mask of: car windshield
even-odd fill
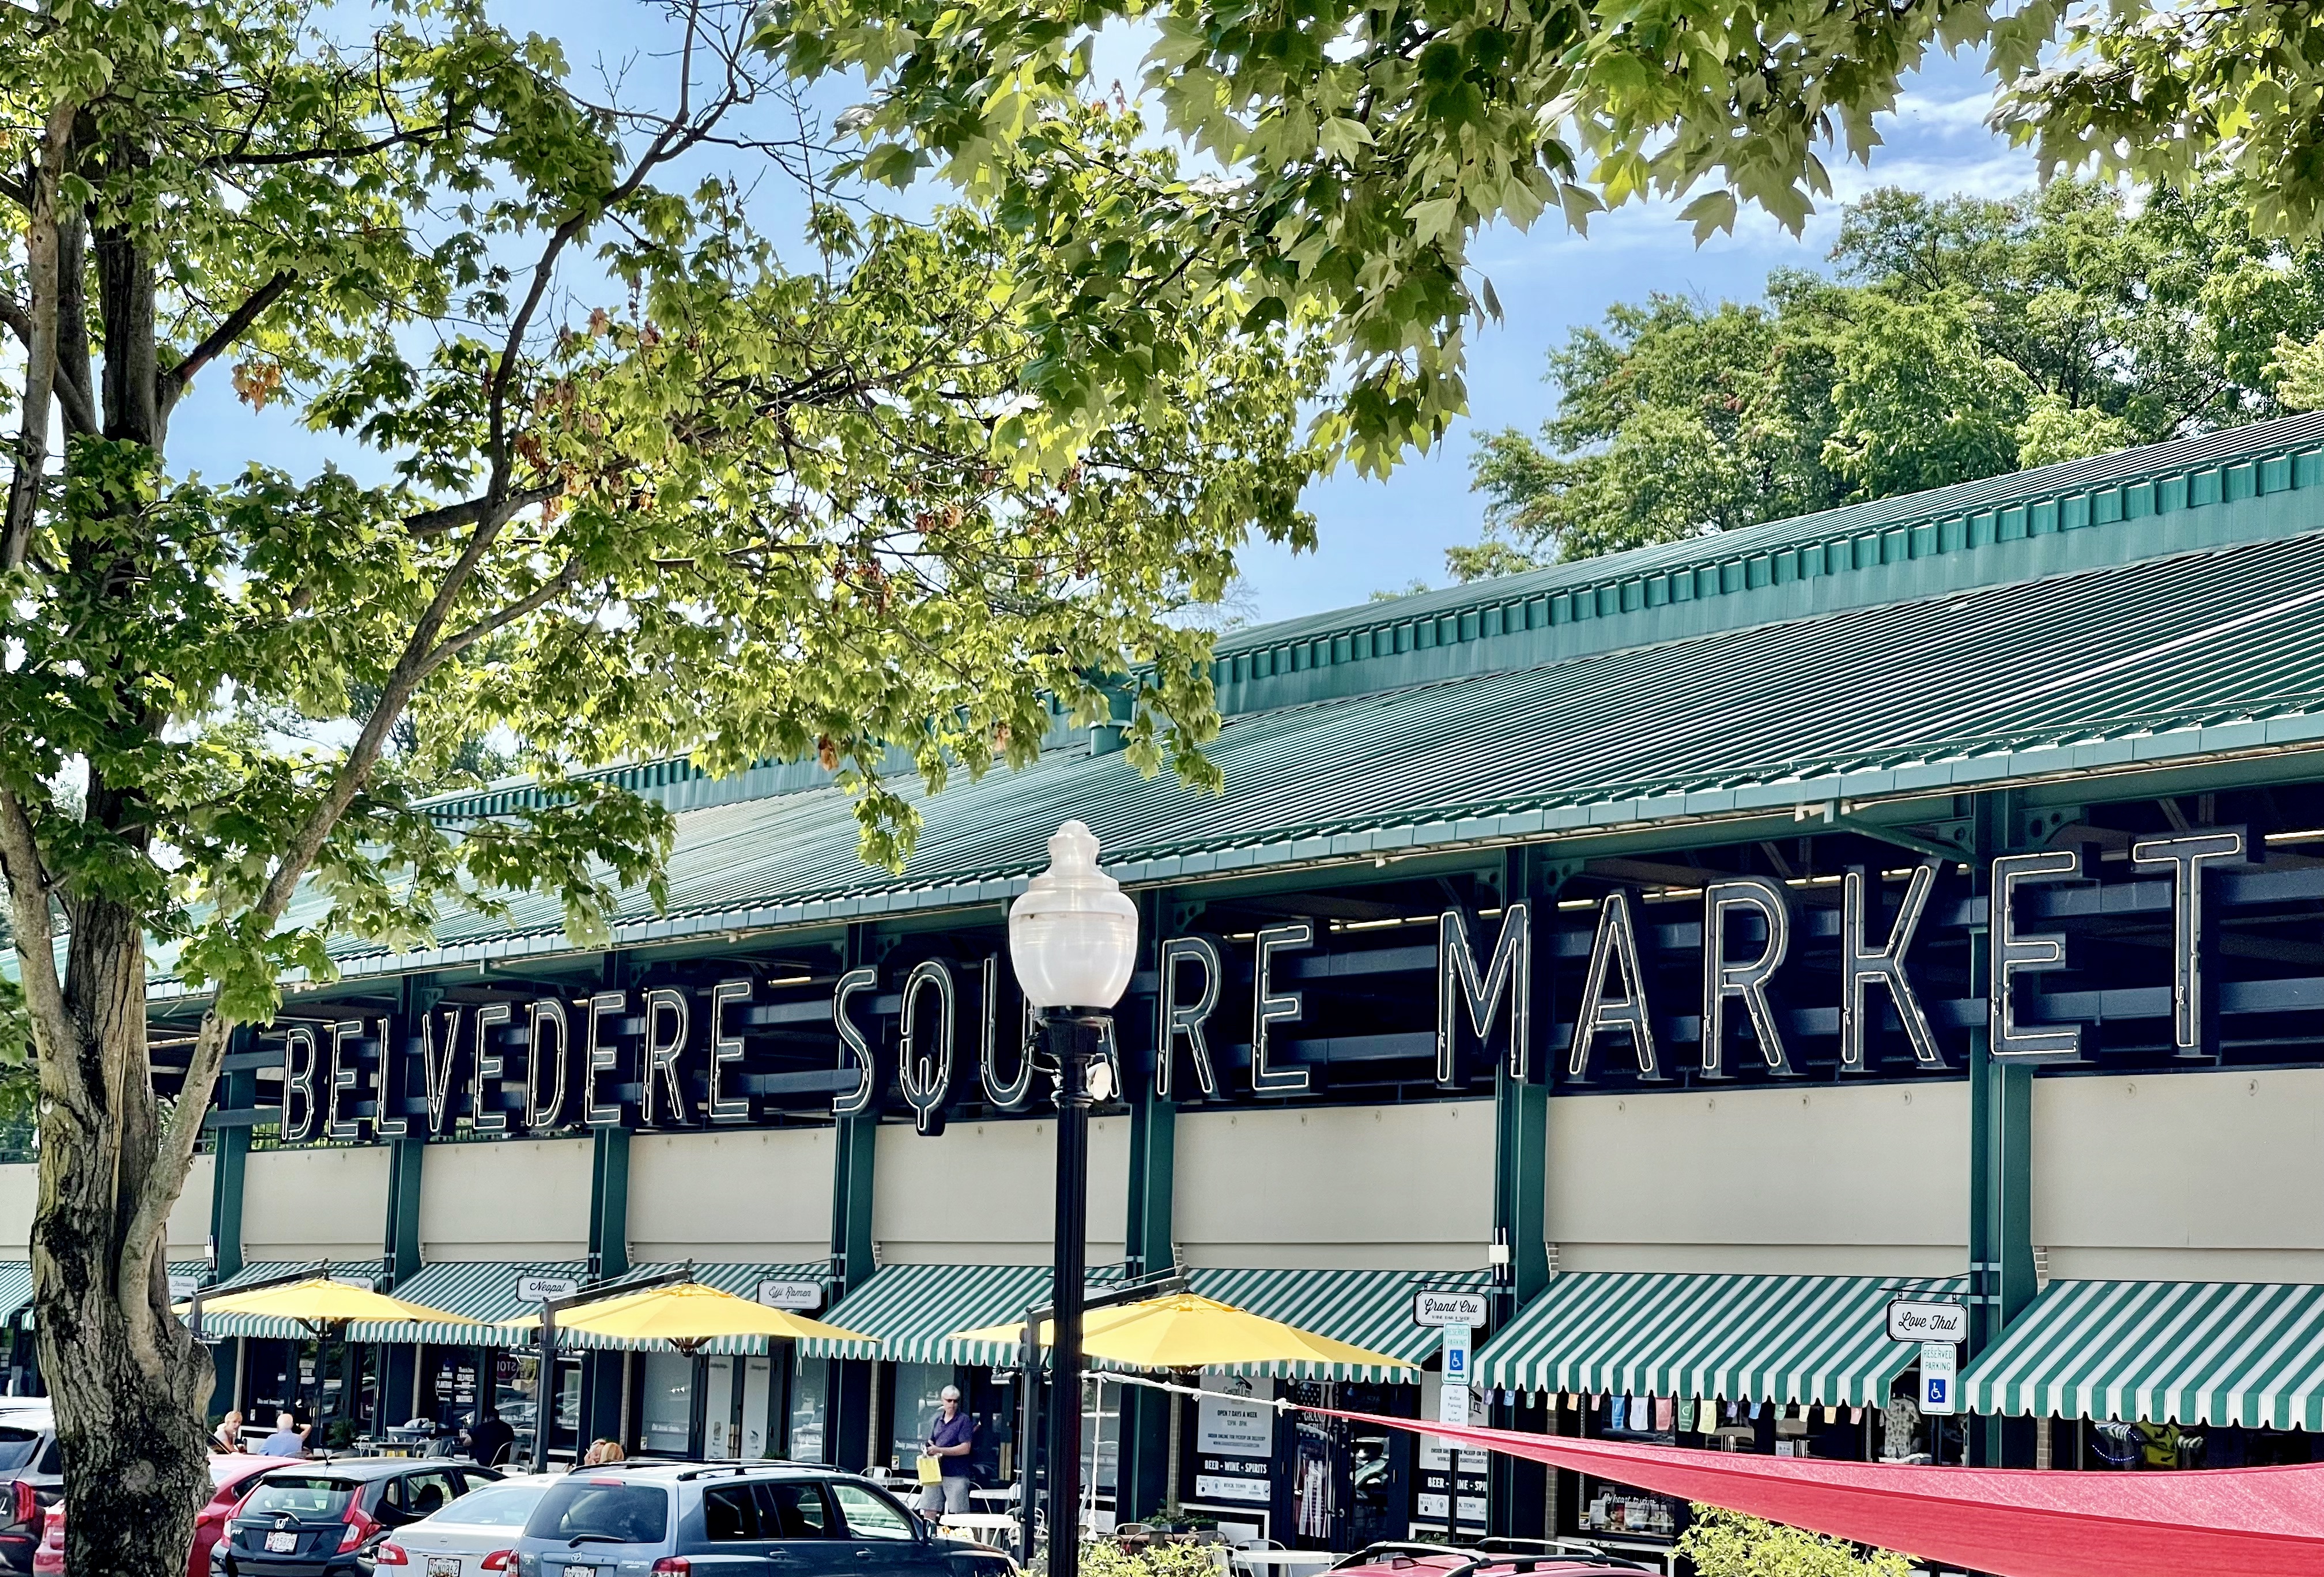
[[[0,1471],[21,1470],[30,1463],[37,1451],[41,1441],[40,1430],[12,1425],[0,1425]]]
[[[668,1536],[668,1491],[659,1486],[591,1480],[567,1480],[549,1486],[524,1527],[524,1537],[566,1542],[585,1539],[629,1544],[658,1544]]]
[[[436,1515],[435,1520],[465,1526],[521,1528],[549,1487],[541,1484],[505,1484],[479,1489],[456,1499]]]
[[[302,1475],[277,1476],[263,1480],[244,1503],[241,1513],[246,1517],[288,1516],[305,1520],[341,1518],[355,1495],[357,1487],[345,1480]]]

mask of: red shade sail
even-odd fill
[[[2164,1577],[2314,1577],[2324,1572],[2324,1465],[2116,1473],[1890,1465],[1780,1458],[1565,1437],[1337,1412],[1335,1416],[1428,1434],[1954,1565],[2009,1577],[2121,1577],[2132,1572]]]

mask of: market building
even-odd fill
[[[849,804],[812,761],[712,781],[678,761],[615,774],[678,814],[665,912],[633,894],[606,949],[576,949],[553,900],[520,900],[508,921],[447,917],[425,952],[344,951],[339,981],[293,991],[280,1024],[240,1038],[170,1243],[189,1287],[318,1261],[452,1313],[506,1321],[547,1290],[669,1263],[873,1335],[880,1348],[569,1353],[545,1379],[521,1342],[479,1348],[473,1327],[352,1330],[343,1344],[218,1321],[221,1405],[298,1402],[358,1430],[492,1401],[530,1432],[544,1396],[557,1448],[614,1434],[636,1449],[905,1463],[942,1385],[963,1387],[988,1483],[1016,1472],[1013,1355],[948,1338],[1021,1314],[1046,1288],[1052,1135],[1007,963],[1003,912],[1063,819],[1085,820],[1141,909],[1146,962],[1115,1018],[1119,1098],[1094,1124],[1090,1259],[1102,1279],[1181,1268],[1197,1289],[1406,1360],[1385,1372],[1209,1376],[1199,1405],[1102,1388],[1100,1493],[1125,1518],[1172,1503],[1293,1543],[1337,1545],[1433,1528],[1573,1533],[1652,1553],[1683,1510],[1591,1482],[1253,1405],[1277,1390],[1388,1415],[1436,1416],[1440,1330],[1414,1323],[1415,1294],[1482,1295],[1476,1399],[1496,1423],[1725,1449],[1858,1458],[1909,1452],[2065,1470],[2312,1460],[2324,1429],[2324,417],[2306,416],[1231,634],[1217,648],[1223,796],[1138,775],[1111,729],[1057,730],[1039,762],[927,798],[918,857],[898,878],[859,863]],[[1964,1306],[1956,1416],[1916,1413],[1919,1349],[1887,1333],[1898,1297]],[[152,997],[158,1060],[202,1004],[161,978]],[[7,1242],[25,1241],[27,1168],[0,1170]],[[506,813],[521,786],[445,801],[447,822]]]

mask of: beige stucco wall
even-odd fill
[[[2324,1069],[2227,1071],[2126,1076],[2037,1076],[2033,1100],[2033,1240],[2047,1251],[2051,1277],[2324,1282]]]
[[[205,1155],[196,1157],[167,1223],[166,1235],[169,1259],[178,1262],[202,1259],[206,1254],[209,1237],[212,1194],[215,1177],[215,1157]]]
[[[420,1219],[422,1255],[425,1262],[579,1259],[586,1256],[591,1192],[591,1140],[584,1139],[507,1139],[428,1145],[423,1165]]]
[[[1966,1080],[1943,1083],[1554,1096],[1548,1103],[1547,1231],[1562,1270],[1650,1270],[1933,1275],[1960,1273],[1966,1267],[1969,1102]]]
[[[37,1166],[32,1164],[0,1165],[0,1260],[29,1260],[29,1232],[37,1205]]]
[[[923,1137],[908,1125],[884,1124],[876,1132],[873,1234],[882,1263],[1044,1264],[1049,1262],[1054,1225],[1055,1129],[1047,1119],[954,1123],[941,1136]],[[1087,1251],[1093,1265],[1119,1261],[1125,1251],[1129,1120],[1125,1116],[1094,1117],[1090,1125]]]
[[[168,1259],[179,1262],[199,1259],[208,1252],[214,1168],[213,1157],[198,1155],[167,1224]],[[32,1164],[0,1165],[0,1259],[29,1259],[29,1233],[37,1202],[37,1167]]]
[[[249,1155],[244,1176],[243,1247],[246,1261],[378,1260],[384,1242],[390,1152],[383,1147],[361,1147],[262,1151]]]
[[[631,1141],[628,1233],[631,1257],[637,1261],[780,1262],[824,1259],[828,1253],[834,1142],[827,1128],[636,1135]]]
[[[1175,1225],[1184,1262],[1196,1267],[1466,1268],[1482,1265],[1491,1235],[1494,1125],[1491,1102],[1462,1101],[1396,1106],[1182,1112],[1176,1122]]]

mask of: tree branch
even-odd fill
[[[403,526],[408,533],[420,539],[442,535],[461,526],[478,523],[498,512],[512,514],[557,496],[563,490],[561,482],[517,490],[497,500],[488,495],[425,510],[404,518]]]
[[[71,360],[61,354],[60,343],[52,385],[55,395],[62,404],[69,430],[93,434],[100,429],[100,422],[92,393],[75,381]],[[0,325],[7,327],[30,350],[33,337],[32,318],[14,301],[0,296]]]
[[[558,595],[577,584],[582,566],[578,557],[568,559],[554,576],[525,597],[447,637],[426,660],[424,672],[430,672],[470,645],[546,605]]]
[[[35,171],[25,243],[32,333],[29,342],[15,462],[4,516],[0,516],[0,574],[22,567],[32,539],[42,483],[49,456],[48,436],[60,332],[61,226],[69,221],[60,210],[59,191],[70,152],[76,106],[62,103],[52,108],[43,132],[40,161]]]
[[[140,1274],[182,1190],[235,1024],[214,1010],[204,1015],[177,1101],[161,1138],[154,1163],[147,1171],[132,1210],[117,1263],[131,1274]],[[124,1306],[136,1301],[124,1296]]]
[[[246,333],[255,320],[296,282],[298,276],[294,271],[281,270],[254,291],[161,379],[157,402],[164,420],[198,372]]]
[[[343,147],[319,147],[254,153],[240,152],[213,155],[199,161],[197,167],[205,170],[273,167],[329,161],[336,161],[364,158],[404,144],[453,133],[477,130],[476,123],[471,119],[458,119],[386,134],[367,143]]]
[[[59,1076],[78,1078],[78,1065],[69,1053],[69,1020],[54,954],[50,885],[29,816],[17,797],[0,789],[0,875],[4,875],[20,982],[34,1029],[35,1048],[45,1085],[50,1063],[71,1064]]]

